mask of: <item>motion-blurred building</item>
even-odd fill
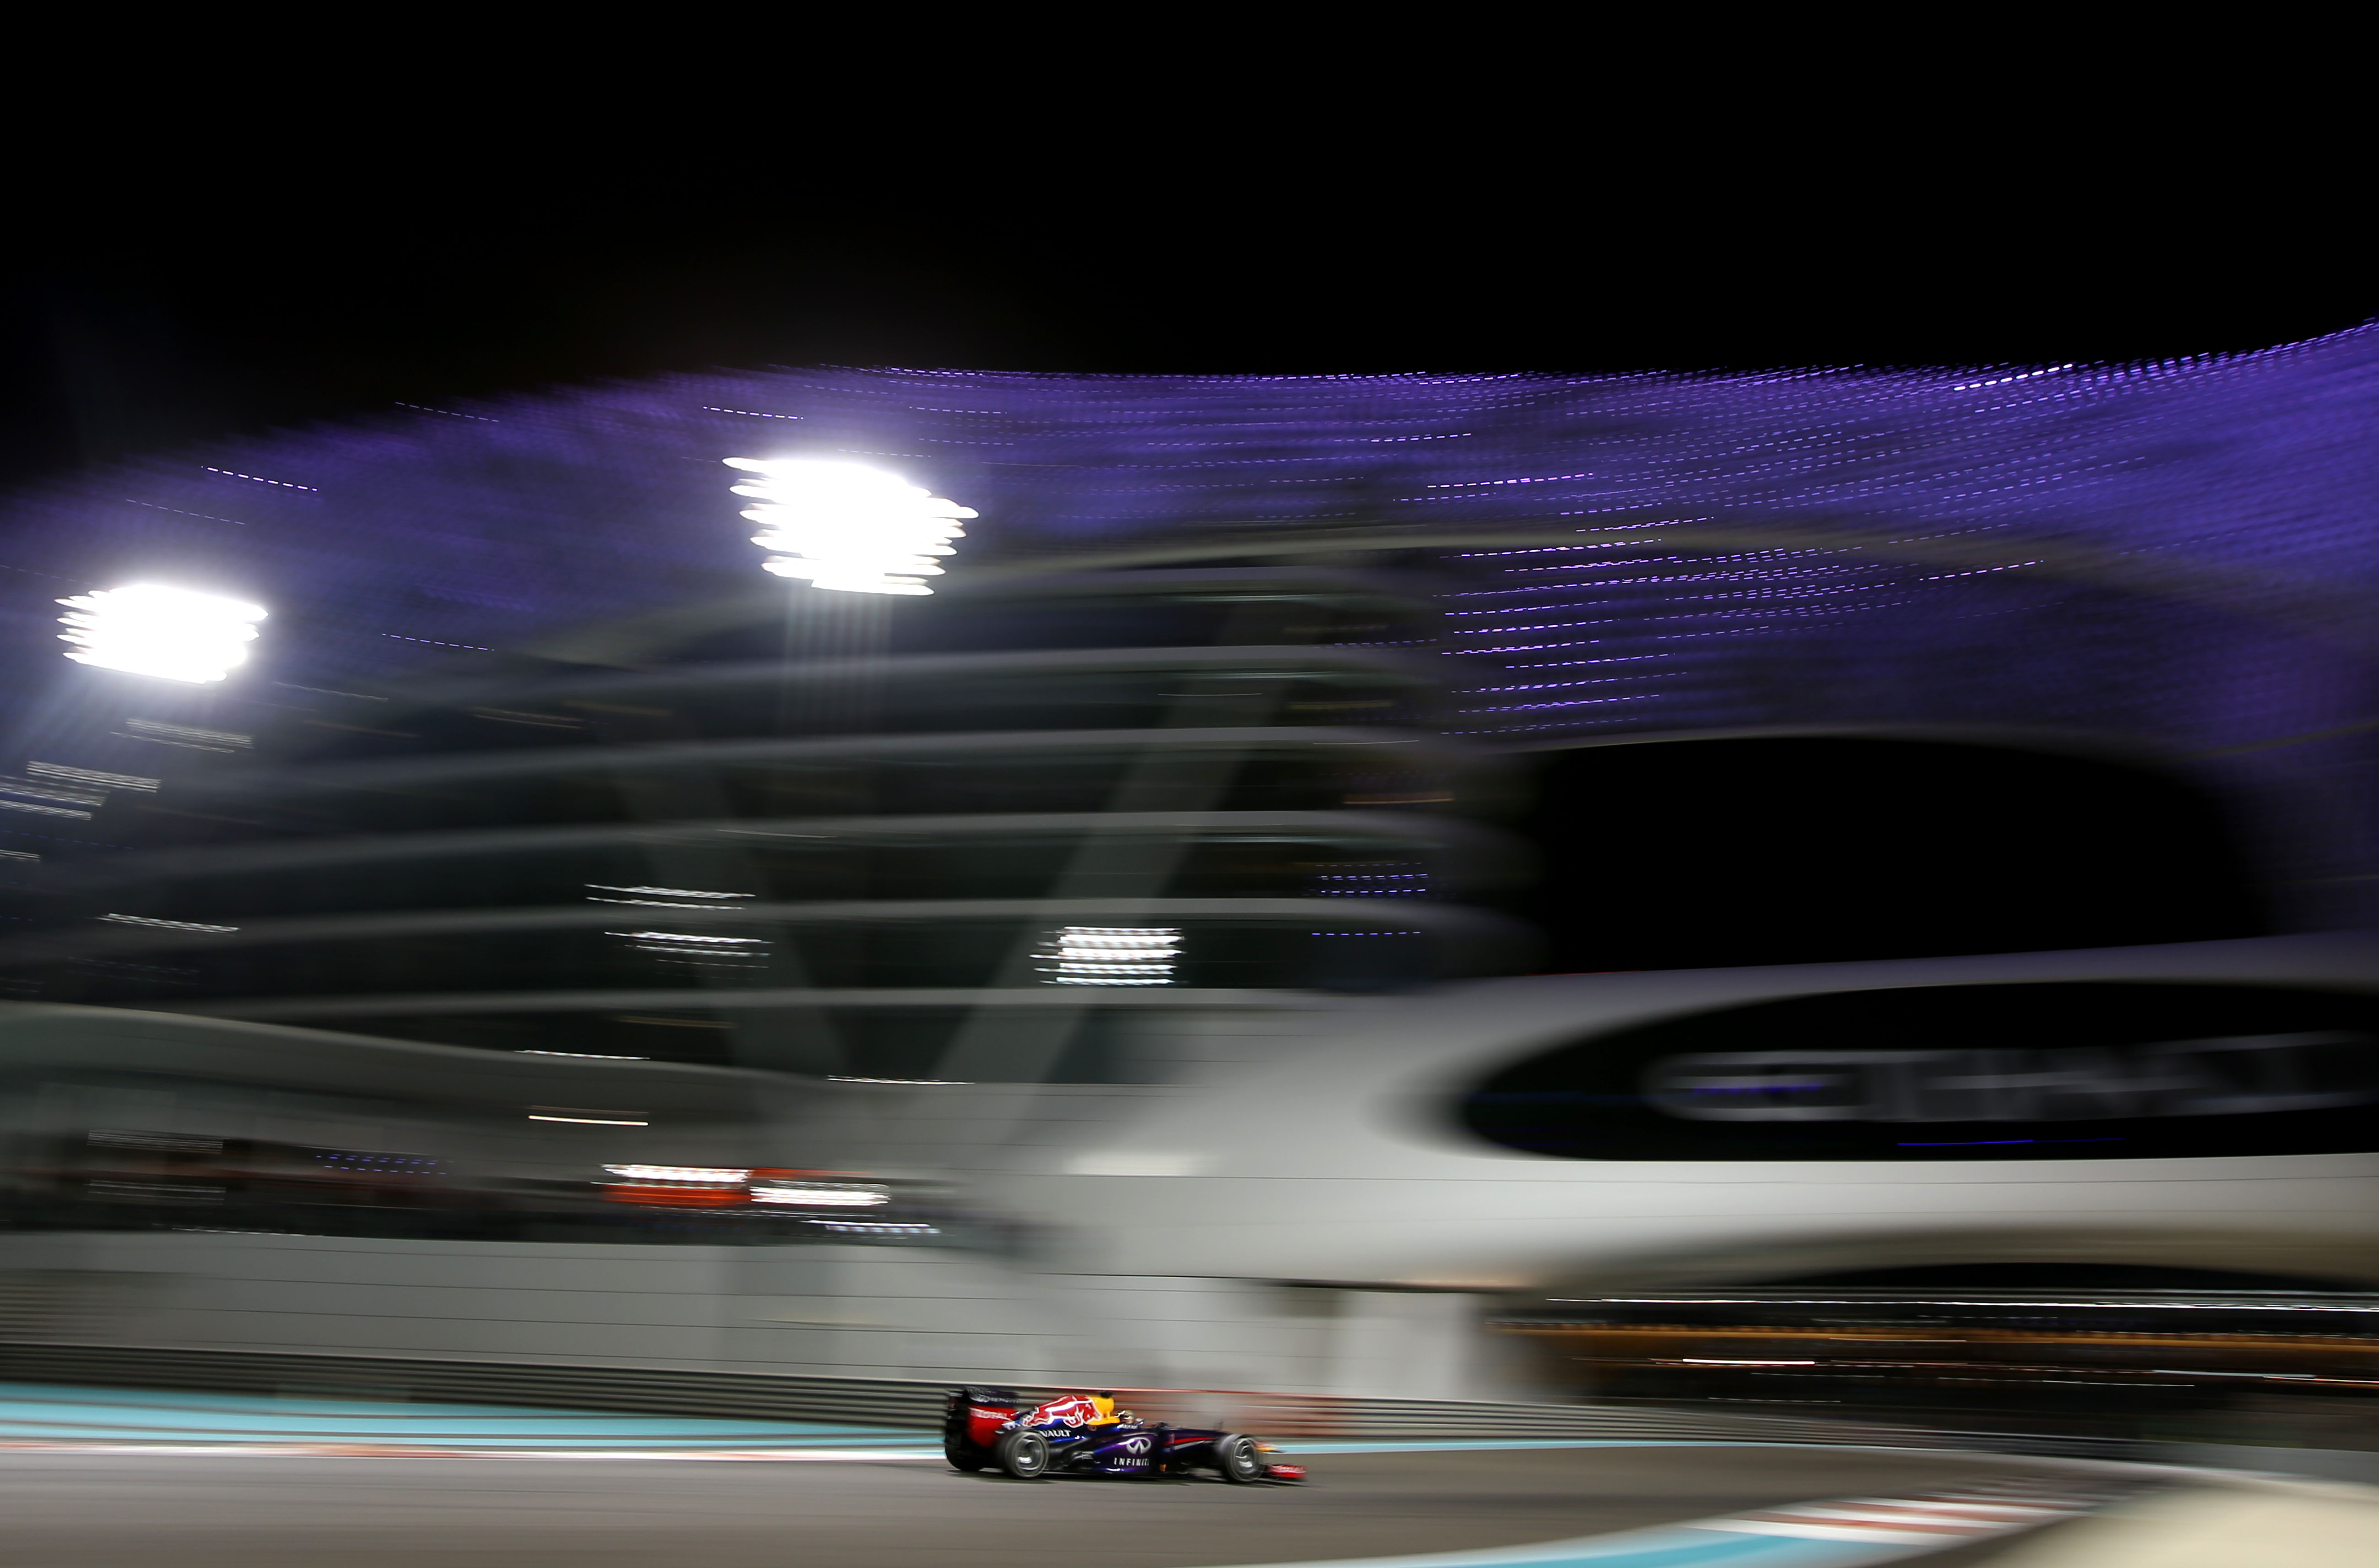
[[[701,377],[429,413],[105,474],[18,503],[19,693],[0,826],[11,894],[0,1054],[19,1338],[922,1377],[975,1376],[1461,1397],[1574,1381],[1528,1348],[1646,1327],[1605,1298],[1925,1270],[2120,1267],[2131,1281],[2354,1290],[2379,1279],[2379,1034],[2370,940],[2367,549],[2351,525],[2374,482],[2352,432],[2379,398],[2372,337],[2361,332],[2238,360],[1968,376],[1101,380],[868,372]],[[759,450],[870,462],[966,500],[984,519],[931,597],[843,595],[759,576],[718,464]],[[60,594],[155,577],[236,591],[272,608],[256,668],[199,691],[67,664],[42,649]]]

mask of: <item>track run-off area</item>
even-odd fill
[[[2131,1543],[2156,1512],[2214,1495],[2237,1514],[2241,1497],[2199,1475],[1974,1453],[1682,1442],[1283,1441],[1314,1474],[1304,1487],[1232,1487],[1214,1478],[1017,1480],[948,1470],[933,1434],[826,1422],[708,1419],[510,1407],[16,1385],[0,1387],[0,1529],[9,1562],[59,1568],[173,1562],[176,1568],[1190,1568],[1327,1563],[1391,1568],[1847,1568],[1922,1556],[1939,1565],[2058,1563],[2059,1543]],[[2379,1562],[2379,1490],[2308,1487],[2257,1534],[2271,1548],[2309,1508],[2362,1543],[2363,1555],[2337,1557],[2309,1538],[2288,1562]],[[2168,1540],[2148,1561],[2181,1564]]]

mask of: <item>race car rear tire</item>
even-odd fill
[[[1043,1434],[1029,1429],[1009,1433],[1001,1439],[997,1448],[997,1456],[1001,1468],[1012,1478],[1021,1480],[1037,1480],[1045,1478],[1049,1471],[1051,1457],[1048,1441]]]
[[[1247,1435],[1226,1433],[1214,1439],[1212,1448],[1215,1465],[1224,1480],[1237,1484],[1252,1484],[1264,1478],[1265,1466],[1259,1455],[1254,1440]]]
[[[984,1469],[989,1462],[980,1452],[952,1444],[946,1444],[945,1451],[947,1462],[954,1468],[964,1473],[978,1473]]]

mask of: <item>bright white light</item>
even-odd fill
[[[135,717],[125,719],[128,734],[123,737],[191,748],[223,751],[251,746],[253,736],[247,734],[214,730]]]
[[[1143,986],[1170,984],[1180,954],[1181,935],[1179,929],[1069,926],[1058,929],[1034,956],[1047,983],[1079,985]]]
[[[728,1186],[743,1184],[753,1173],[747,1168],[683,1167],[680,1166],[630,1164],[603,1165],[605,1172],[633,1181],[663,1181]]]
[[[610,932],[606,934],[629,939],[634,951],[652,955],[663,962],[715,967],[746,968],[767,961],[769,947],[767,940],[649,930]],[[715,909],[718,905],[692,905],[657,900],[621,899],[613,900],[593,899],[599,902],[645,903],[679,910]]]
[[[839,1186],[763,1179],[753,1182],[751,1196],[755,1202],[813,1207],[875,1207],[889,1203],[889,1189],[874,1186]]]
[[[0,775],[0,789],[9,793],[37,800],[93,806],[105,804],[107,798],[105,790],[90,786],[37,778],[23,778]]]
[[[755,947],[766,945],[765,939],[731,937],[652,931],[606,933],[610,935],[642,940],[721,947]]]
[[[100,788],[118,788],[153,793],[160,788],[160,778],[105,772],[39,761],[30,761],[25,765],[27,774],[38,778]]]
[[[514,1053],[585,1059],[641,1061],[652,1059],[645,1056],[555,1051],[531,1048],[521,1048]]]
[[[672,909],[713,908],[712,904],[690,903],[684,900],[728,900],[754,898],[752,894],[684,889],[640,886],[585,885],[597,891],[587,896],[587,901],[610,904]],[[598,897],[598,893],[662,895],[666,897],[629,897],[616,898]]]
[[[67,807],[47,806],[14,801],[0,800],[0,809],[54,817],[77,820],[91,820],[92,812]]]
[[[108,913],[96,917],[102,922],[169,930],[215,934],[236,933],[241,928],[232,925],[182,922],[119,913]]]
[[[955,554],[948,541],[965,537],[960,522],[979,514],[886,472],[853,464],[820,460],[727,458],[726,464],[755,476],[753,481],[732,487],[732,491],[758,502],[741,514],[765,528],[752,542],[774,552],[762,568],[779,575],[807,580],[820,589],[909,596],[929,595],[934,590],[921,579],[944,573],[935,559]]]
[[[1681,1364],[1754,1367],[1775,1366],[1813,1366],[1818,1363],[1814,1359],[1745,1359],[1690,1357],[1680,1357]]]
[[[59,637],[74,645],[66,657],[95,667],[194,683],[219,681],[248,658],[248,645],[259,635],[253,623],[268,617],[265,609],[214,595],[154,585],[138,585],[56,600],[69,611],[58,621],[69,629]]]

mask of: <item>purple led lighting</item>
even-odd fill
[[[245,526],[239,520],[224,518],[207,513],[188,512],[182,509],[163,506],[132,498],[126,498],[126,503],[206,520]]]
[[[207,466],[204,471],[230,477],[237,478],[286,489],[319,493],[319,488],[296,484],[218,467]]]
[[[458,418],[485,423],[500,423],[500,421],[485,416],[407,403],[400,402],[394,405],[401,407],[448,417]]]
[[[2134,366],[1756,375],[1048,376],[956,371],[801,370],[684,376],[396,413],[375,422],[225,445],[198,459],[143,461],[16,498],[4,515],[18,572],[89,584],[151,555],[223,561],[223,578],[287,611],[279,657],[300,681],[368,678],[455,649],[502,648],[743,583],[751,547],[718,509],[716,465],[763,430],[803,452],[876,456],[984,513],[965,566],[1379,525],[1430,533],[1448,590],[1441,631],[1463,733],[1488,739],[1827,723],[2025,724],[2140,737],[2183,754],[2260,746],[2347,778],[2379,744],[2362,724],[2373,651],[2357,621],[2379,585],[2379,559],[2366,520],[2379,506],[2379,332],[2367,328],[2261,353]],[[1612,665],[1643,692],[1552,706],[1541,674],[1567,665]],[[241,520],[218,517],[225,480],[241,484]]]

